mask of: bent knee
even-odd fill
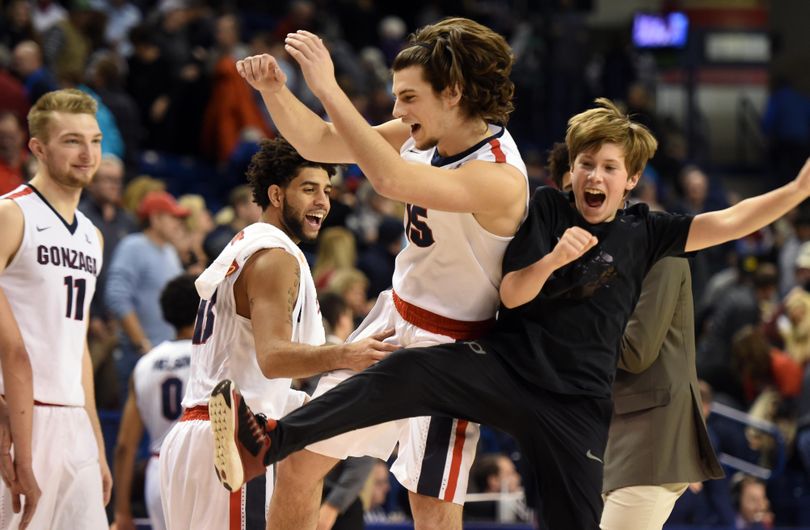
[[[296,484],[312,484],[317,483],[324,478],[329,471],[337,464],[339,460],[306,450],[302,450],[294,453],[279,462],[277,469],[277,476],[279,481]]]

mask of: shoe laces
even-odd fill
[[[239,432],[239,436],[243,443],[253,455],[257,455],[262,447],[268,444],[269,440],[266,433],[267,417],[263,414],[253,414],[247,406],[241,401],[239,409],[239,413],[241,417]]]

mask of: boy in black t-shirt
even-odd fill
[[[608,100],[599,99],[599,106],[572,117],[566,137],[571,159],[572,194],[541,187],[531,200],[529,215],[505,253],[500,291],[502,303],[497,328],[484,339],[430,347],[400,350],[276,422],[252,415],[231,382],[221,382],[214,395],[225,396],[229,406],[212,425],[223,458],[240,459],[247,479],[264,472],[264,466],[314,442],[358,428],[405,417],[428,415],[449,415],[493,426],[513,435],[536,472],[544,501],[543,518],[551,530],[598,529],[601,511],[602,460],[611,416],[611,389],[622,332],[639,296],[643,276],[659,258],[694,251],[744,236],[779,218],[810,195],[810,161],[791,184],[726,209],[691,217],[652,212],[643,203],[621,210],[626,195],[635,185],[658,144],[646,128],[630,120]],[[452,463],[452,450],[446,455],[433,455]]]

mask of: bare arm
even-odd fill
[[[720,211],[704,213],[695,217],[690,227],[685,250],[691,252],[743,237],[777,220],[806,199],[810,193],[810,158],[804,165],[795,179],[791,182],[770,192],[744,200],[735,205]]]
[[[681,291],[685,287],[684,283],[689,280],[688,265],[683,258],[665,258],[654,265],[645,278],[643,283],[640,297],[626,327],[621,342],[621,352],[618,367],[632,373],[640,373],[650,367],[658,357],[669,329],[680,299]]]
[[[354,163],[354,157],[341,136],[330,123],[326,122],[302,103],[286,86],[286,77],[274,57],[264,54],[237,61],[237,71],[252,87],[260,92],[263,100],[275,124],[281,133],[296,149],[302,157],[314,161],[334,163]],[[376,128],[388,149],[399,149],[409,135],[409,128],[399,120],[393,120]]]
[[[25,503],[21,528],[27,526],[33,516],[41,493],[34,475],[32,465],[32,452],[33,378],[30,360],[15,318],[4,292],[0,289],[0,360],[5,388],[5,396],[11,442],[14,449],[14,459],[12,464],[7,448],[3,448],[4,454],[0,455],[0,469],[4,480],[11,484],[13,508],[15,513],[19,512],[21,494],[25,499]],[[24,222],[22,212],[16,204],[9,200],[2,200],[0,206],[0,273],[4,271],[18,250],[23,238]]]
[[[305,377],[340,368],[359,370],[373,364],[395,350],[397,346],[380,342],[384,337],[378,336],[352,344],[316,346],[291,342],[293,313],[299,291],[299,268],[295,257],[281,249],[266,249],[255,254],[249,259],[234,289],[244,289],[249,305],[249,317],[252,323],[258,363],[263,374],[268,378],[285,377]]]
[[[552,251],[534,263],[522,269],[510,272],[505,275],[500,286],[500,297],[503,304],[508,308],[513,308],[527,303],[534,299],[540,292],[543,286],[554,271],[579,258],[597,243],[597,238],[582,228],[574,227],[567,229]]]
[[[114,481],[116,485],[115,508],[115,521],[117,530],[135,530],[134,522],[131,507],[132,480],[136,453],[138,446],[143,435],[144,426],[136,402],[136,397],[133,380],[130,380],[129,394],[123,410],[114,456]]]
[[[390,147],[382,136],[369,126],[337,83],[329,53],[321,40],[309,32],[299,32],[288,36],[286,50],[301,66],[308,84],[315,95],[319,98],[357,163],[377,191],[387,197],[427,208],[453,212],[487,213],[519,210],[522,215],[526,191],[525,180],[517,169],[509,165],[479,161],[470,163],[451,171],[424,164],[409,163],[401,158],[398,151]]]

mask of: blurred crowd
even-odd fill
[[[207,2],[202,0],[10,0],[0,12],[0,195],[31,177],[36,160],[28,154],[25,118],[31,103],[48,90],[75,86],[98,100],[104,160],[79,207],[104,233],[104,264],[93,304],[89,338],[100,408],[120,411],[133,365],[142,354],[174,334],[160,315],[158,300],[165,283],[183,272],[199,274],[240,229],[259,220],[261,213],[244,181],[245,168],[262,140],[276,133],[259,97],[238,75],[234,62],[251,54],[270,53],[278,59],[290,89],[316,112],[323,112],[281,44],[287,32],[305,28],[323,36],[329,45],[340,83],[369,122],[379,123],[391,118],[390,63],[412,30],[449,14],[471,17],[504,34],[515,51],[516,110],[508,126],[521,147],[533,185],[548,184],[545,149],[563,138],[568,117],[588,106],[595,95],[613,98],[653,131],[661,145],[633,196],[657,209],[694,214],[720,209],[741,199],[708,170],[700,152],[688,159],[684,134],[672,118],[655,113],[655,62],[632,48],[625,30],[593,47],[583,13],[570,1],[514,2],[477,1],[437,2],[417,0],[400,5],[363,0],[319,0]],[[753,429],[732,428],[708,415],[717,449],[758,465],[773,467],[777,452],[783,451],[789,478],[768,485],[772,497],[789,498],[788,489],[810,484],[810,264],[810,205],[804,205],[771,226],[733,243],[691,257],[697,318],[698,374],[706,382],[706,397],[777,424],[782,442]],[[343,167],[334,183],[331,212],[315,245],[305,246],[332,340],[342,340],[365,315],[378,294],[390,286],[395,257],[403,244],[403,206],[378,195],[355,166]],[[733,477],[714,498],[697,485],[674,512],[681,522],[738,524],[745,519],[786,524],[810,523],[791,502],[766,501],[764,483],[751,477]],[[781,81],[773,89],[763,125],[774,156],[762,172],[767,187],[793,175],[810,151],[810,101]],[[513,493],[521,490],[521,458],[512,441],[486,429],[470,488],[478,493]],[[407,515],[384,465],[374,466],[364,494],[367,521],[396,520]],[[468,516],[504,520],[530,520],[525,498],[512,504],[507,515],[499,502],[467,509]],[[706,509],[706,503],[725,502],[723,509]],[[523,478],[531,505],[531,476]],[[740,515],[753,502],[755,515]],[[747,504],[745,495],[762,497]]]

